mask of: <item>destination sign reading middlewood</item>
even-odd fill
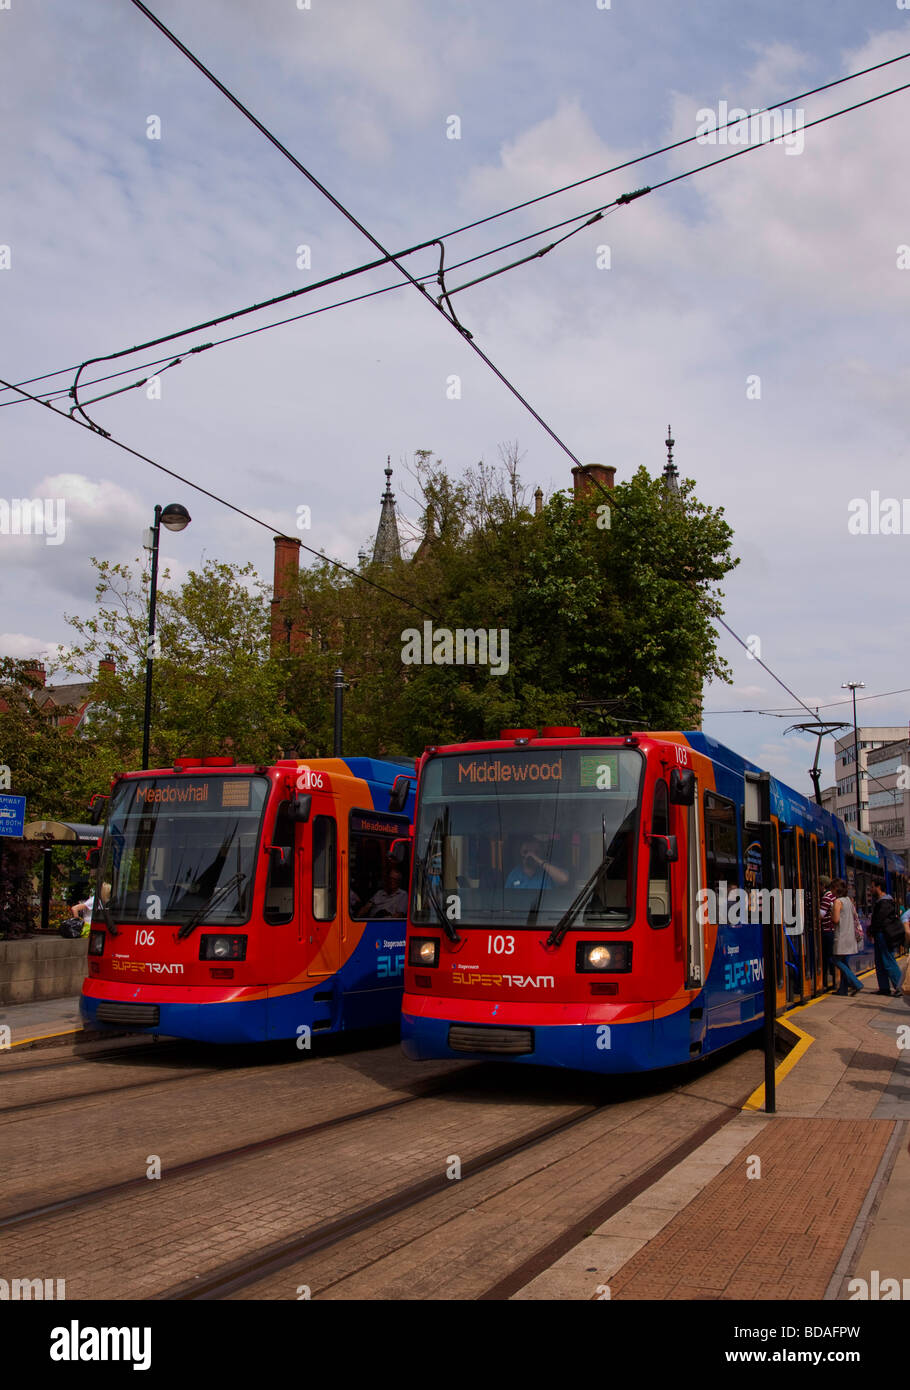
[[[574,750],[531,750],[513,753],[467,754],[442,757],[442,794],[446,796],[494,794],[498,796],[531,794],[535,795],[608,792],[620,790],[620,759],[615,751],[598,750],[581,754]]]

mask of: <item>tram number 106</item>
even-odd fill
[[[488,952],[496,955],[509,954],[513,954],[515,947],[515,939],[513,935],[496,935],[488,934],[488,939],[487,948]]]

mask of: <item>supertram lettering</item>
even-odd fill
[[[168,963],[112,960],[112,970],[129,973],[147,971],[157,974],[181,974],[185,972],[182,964]]]
[[[476,985],[483,987],[498,987],[504,984],[522,988],[555,988],[555,977],[549,976],[518,976],[507,974],[468,973],[461,971],[454,971],[452,978],[453,983],[467,986]]]

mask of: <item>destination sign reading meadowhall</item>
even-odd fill
[[[250,809],[251,779],[229,779],[220,777],[201,780],[193,779],[156,779],[152,781],[140,781],[135,784],[134,804],[144,807],[158,806],[175,808],[186,807]]]
[[[564,749],[560,750],[534,750],[485,754],[479,753],[442,757],[442,795],[494,793],[498,795],[518,795],[531,793],[535,795],[621,791],[623,758],[635,758],[633,782],[637,779],[640,760],[637,754],[621,754],[617,751]],[[626,768],[627,781],[632,769]]]

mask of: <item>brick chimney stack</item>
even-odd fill
[[[116,666],[114,657],[110,652],[99,660],[99,673],[106,672],[113,676],[116,672]]]
[[[285,605],[296,593],[301,543],[299,539],[276,535],[274,542],[275,547],[274,558],[273,596],[271,602],[271,651],[274,656],[286,656],[300,651],[304,636],[294,631],[294,623],[285,610]]]
[[[23,664],[23,668],[34,684],[43,688],[46,684],[46,671],[44,663],[36,659],[32,659]]]
[[[575,500],[600,495],[599,482],[602,488],[610,490],[614,488],[615,467],[597,463],[593,463],[585,466],[575,466],[572,470]]]

